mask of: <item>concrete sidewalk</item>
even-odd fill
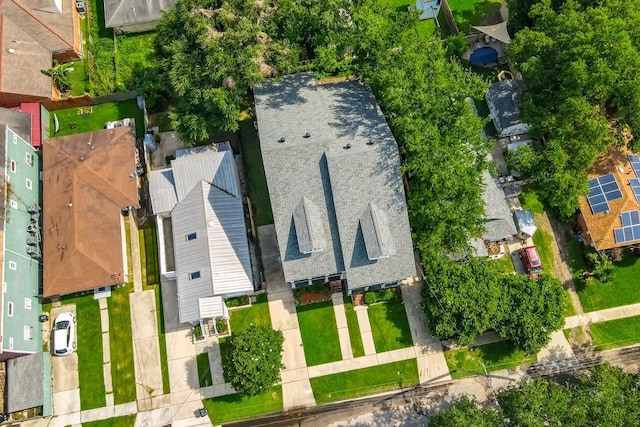
[[[569,329],[593,323],[597,323],[640,315],[640,304],[632,304],[623,306],[595,311],[565,318],[564,329]]]
[[[101,298],[98,300],[100,311],[102,339],[103,363],[103,373],[105,388],[106,406],[113,406],[114,404],[113,388],[112,383],[111,361],[110,346],[109,323],[108,301],[107,298]]]
[[[334,293],[332,296],[333,305],[341,350],[342,359],[352,359],[353,355],[345,310],[343,297],[343,293]]]
[[[155,303],[155,294],[153,290],[130,293],[131,322],[133,342],[136,389],[136,396],[139,412],[154,409],[153,398],[163,395],[163,388],[157,319],[157,309]]]
[[[362,341],[365,355],[372,355],[376,353],[376,351],[371,329],[370,322],[368,314],[368,307],[365,305],[361,305],[359,306],[355,306],[354,310],[356,313],[357,318]]]
[[[127,281],[133,279],[134,288],[134,292],[138,292],[142,291],[142,275],[141,268],[140,245],[137,222],[135,212],[134,210],[128,217],[130,229],[130,238],[132,257],[132,263],[131,270],[133,273],[133,278],[127,278]]]
[[[421,307],[422,300],[421,291],[421,282],[414,282],[401,285],[401,290],[406,313],[414,344],[415,352],[417,356],[417,360],[420,383],[423,384],[436,381],[450,381],[451,377],[443,353],[442,347],[439,341],[430,331],[426,317]]]
[[[285,282],[280,259],[278,245],[274,225],[260,226],[258,231],[265,277],[270,314],[273,328],[283,332],[284,339],[283,363],[285,367],[281,372],[281,376],[283,399],[283,410],[287,410],[295,408],[315,405],[315,399],[310,384],[293,295],[290,285]]]
[[[395,362],[416,358],[416,351],[414,347],[408,347],[406,348],[368,355],[361,357],[344,360],[308,367],[307,369],[309,378],[312,378],[339,373]]]

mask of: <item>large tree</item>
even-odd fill
[[[579,206],[579,197],[587,193],[586,180],[588,170],[599,156],[615,141],[611,127],[623,129],[628,125],[633,135],[640,133],[640,81],[635,70],[640,68],[640,44],[638,28],[640,24],[640,9],[620,0],[570,0],[564,1],[540,0],[530,7],[528,15],[531,21],[531,27],[518,32],[508,49],[509,57],[521,71],[526,85],[522,119],[533,126],[532,133],[540,142],[533,145],[536,155],[522,171],[533,178],[548,203],[557,209],[562,218],[568,219]],[[532,2],[519,0],[516,5]]]
[[[280,369],[285,367],[282,364],[282,356],[284,337],[281,331],[276,331],[266,326],[252,325],[245,330],[233,335],[229,340],[230,349],[226,354],[224,362],[225,373],[236,391],[244,395],[258,395],[264,393],[280,379]]]

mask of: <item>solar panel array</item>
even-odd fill
[[[640,204],[640,155],[629,155],[629,159],[633,170],[634,170],[636,178],[632,179],[629,179],[629,183],[638,204]]]
[[[622,193],[613,174],[608,174],[596,178],[590,179],[588,182],[589,189],[588,200],[593,213],[594,214],[610,211],[608,202],[614,200],[622,198]]]
[[[623,227],[614,229],[614,233],[616,244],[621,244],[630,242],[640,240],[640,213],[638,210],[621,212],[621,220]]]
[[[638,155],[629,155],[629,159],[631,163],[631,165],[636,175],[636,177],[640,178],[640,156]]]

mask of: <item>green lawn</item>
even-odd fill
[[[256,295],[256,302],[249,307],[245,308],[230,310],[230,318],[231,332],[236,333],[245,330],[252,324],[260,326],[262,325],[271,327],[271,321],[266,293]]]
[[[317,404],[343,400],[404,388],[413,387],[419,383],[419,377],[416,359],[411,359],[404,361],[396,362],[367,368],[344,372],[310,379],[311,385]]]
[[[136,414],[125,416],[90,422],[83,422],[82,425],[84,427],[130,427],[134,425],[136,418]]]
[[[160,132],[164,132],[174,130],[174,127],[169,117],[167,112],[158,112],[160,113],[149,114],[149,125],[158,127]]]
[[[533,214],[543,214],[545,210],[544,204],[542,202],[539,198],[535,190],[529,186],[526,186],[523,190],[522,194],[519,196],[521,203],[522,208],[525,209],[531,210]]]
[[[199,383],[200,387],[206,387],[212,385],[212,381],[211,370],[209,360],[209,353],[201,353],[196,355]]]
[[[594,278],[586,281],[578,280],[574,280],[578,294],[585,312],[593,311],[636,303],[640,302],[640,286],[638,286],[640,274],[640,260],[626,253],[624,254],[622,261],[613,264],[614,275],[612,279],[605,283],[603,283]]]
[[[507,341],[495,343],[477,347],[445,351],[444,353],[447,364],[453,378],[459,378],[471,375],[474,373],[481,374],[484,372],[483,367],[483,362],[488,372],[503,369],[510,369],[523,364],[531,364],[536,362],[536,356],[527,356],[523,351],[518,349],[511,343]]]
[[[86,2],[88,9],[87,17],[88,21],[88,29],[90,36],[84,39],[88,41],[85,48],[91,52],[87,55],[90,92],[94,95],[105,95],[116,91],[116,83],[114,57],[114,53],[113,30],[104,27],[105,20],[104,5],[103,0],[90,0]]]
[[[76,305],[78,370],[79,375],[81,407],[82,411],[106,406],[104,381],[102,340],[100,309],[98,301],[94,299],[92,294],[63,301],[65,303],[75,303]]]
[[[129,293],[132,288],[132,284],[128,284],[122,287],[113,290],[111,296],[108,300],[110,340],[112,378],[114,395],[114,401],[115,405],[134,401],[136,398],[135,370],[134,365],[130,307],[129,298]]]
[[[344,305],[350,339],[351,346],[353,355],[354,358],[364,356],[364,351],[361,334],[356,314],[353,307],[350,297],[344,296]]]
[[[139,228],[138,233],[140,252],[142,276],[142,284],[144,289],[147,289],[147,285],[155,285],[160,283],[159,263],[155,221],[149,220],[145,227]]]
[[[632,345],[640,342],[640,316],[636,316],[599,323],[594,323],[590,325],[590,330],[594,345],[597,350],[604,350]]]
[[[502,270],[506,273],[511,273],[515,272],[515,268],[511,256],[507,253],[505,256],[499,259],[492,261],[498,264],[500,264]]]
[[[448,2],[459,30],[464,33],[468,33],[472,31],[471,26],[481,25],[483,19],[489,15],[499,16],[499,11],[502,1],[503,0],[448,0]]]
[[[79,109],[74,108],[52,111],[50,115],[52,133],[55,129],[54,122],[54,114],[58,117],[59,125],[59,131],[54,136],[63,136],[73,134],[88,132],[104,129],[106,122],[128,118],[135,118],[136,122],[136,133],[139,138],[144,134],[144,123],[143,112],[138,108],[136,99],[126,100],[126,101],[106,103],[92,106],[92,112],[88,117],[83,117],[78,113]]]
[[[413,345],[412,338],[403,302],[400,299],[372,305],[368,308],[368,312],[375,348],[377,353],[408,347]]]
[[[86,72],[86,63],[84,59],[73,63],[73,71],[71,75],[71,95],[76,96],[83,95],[87,90],[87,84],[88,80]]]
[[[307,366],[312,366],[342,360],[342,357],[334,310],[332,300],[299,306],[297,308],[297,313]]]
[[[256,226],[273,224],[273,216],[267,186],[258,137],[253,125],[253,119],[248,119],[239,122],[239,133],[249,196],[252,204]]]
[[[203,401],[204,407],[208,409],[209,416],[213,425],[219,425],[223,423],[245,419],[281,411],[283,406],[282,399],[282,386],[275,386],[268,392],[260,396],[243,397],[237,394],[223,396],[205,400]]]
[[[533,242],[538,251],[545,274],[549,274],[554,277],[559,278],[559,275],[553,254],[552,247],[555,243],[552,235],[544,230],[538,229],[532,237]]]
[[[156,36],[156,32],[149,32],[145,33],[139,33],[122,35],[116,36],[115,51],[115,62],[117,86],[119,90],[133,90],[138,84],[137,80],[142,76],[145,70],[151,68],[156,61],[155,56],[154,43]]]
[[[430,36],[436,34],[436,24],[434,19],[427,19],[429,20],[418,21],[416,28],[417,31],[420,36]],[[415,7],[415,1],[413,2],[409,0],[385,0],[385,3],[389,4],[393,8],[403,12],[408,12],[408,6]]]

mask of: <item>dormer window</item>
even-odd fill
[[[196,239],[197,237],[197,233],[194,232],[194,233],[187,234],[186,239],[187,241],[191,241]]]
[[[201,275],[200,271],[197,271],[189,273],[189,279],[192,280],[197,279],[201,277]]]

